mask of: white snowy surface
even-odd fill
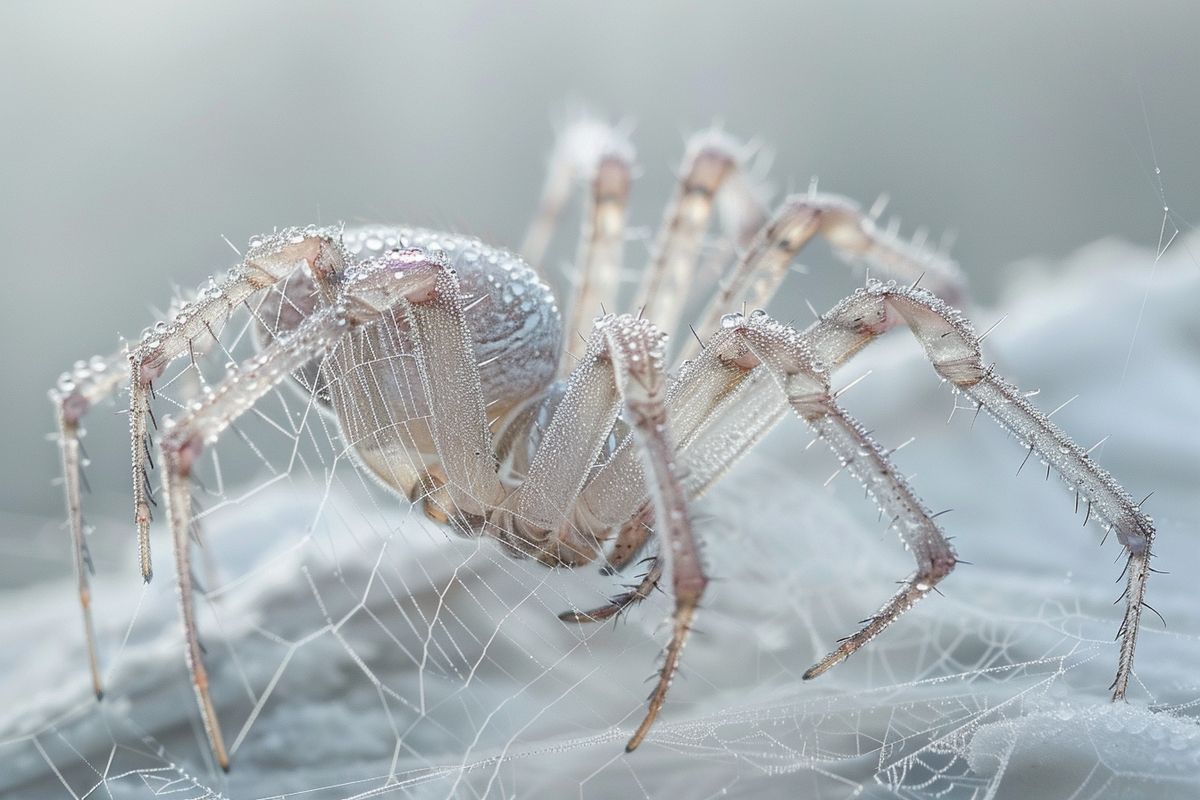
[[[597,603],[615,588],[592,569],[558,573],[506,558],[493,544],[457,540],[397,503],[369,504],[354,481],[280,481],[206,519],[205,535],[217,578],[200,622],[221,722],[235,752],[228,776],[211,767],[187,678],[165,537],[157,537],[158,578],[145,588],[132,573],[100,581],[94,591],[108,695],[100,705],[89,694],[76,602],[64,582],[0,596],[0,797],[86,797],[535,797],[1200,797],[1200,548],[1191,501],[1200,477],[1200,321],[1199,238],[1178,242],[1156,266],[1152,254],[1113,242],[1089,246],[1063,265],[1018,268],[1003,308],[971,311],[981,331],[1007,313],[985,344],[985,354],[1048,410],[1078,394],[1054,419],[1085,445],[1112,436],[1094,455],[1138,498],[1146,494],[1160,530],[1148,600],[1169,622],[1146,615],[1129,704],[1110,705],[1107,690],[1117,659],[1119,546],[1073,512],[1073,498],[1033,460],[1016,476],[1024,451],[987,419],[960,409],[947,425],[954,399],[902,333],[895,333],[846,369],[841,385],[871,369],[844,401],[889,446],[917,437],[895,457],[933,510],[955,509],[941,519],[966,561],[932,596],[857,655],[813,683],[799,675],[882,601],[912,568],[906,553],[846,475],[823,485],[837,464],[796,420],[789,420],[697,508],[713,583],[663,716],[641,749],[626,756],[623,743],[641,717],[670,602],[659,594],[616,625],[576,628],[556,621],[558,610]]]

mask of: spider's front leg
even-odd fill
[[[207,337],[215,336],[211,327],[253,293],[291,272],[305,256],[304,249],[313,247],[315,228],[303,232],[292,229],[273,236],[253,248],[244,263],[224,278],[197,292],[192,300],[173,305],[168,320],[156,324],[136,347],[80,363],[62,376],[50,396],[55,408],[63,481],[72,545],[73,561],[84,622],[85,646],[95,695],[101,699],[103,692],[90,607],[91,597],[88,577],[93,569],[86,545],[82,490],[85,485],[83,474],[82,421],[91,409],[130,382],[130,419],[134,514],[138,532],[139,565],[145,581],[152,576],[149,541],[152,498],[147,473],[150,445],[146,418],[153,420],[149,402],[153,383],[171,361],[185,354],[202,355],[208,350]],[[326,247],[322,266],[331,270],[340,266],[340,254]]]
[[[336,294],[287,335],[280,336],[257,355],[249,359],[177,419],[166,422],[160,446],[163,464],[163,488],[174,546],[182,618],[186,642],[187,661],[208,739],[218,765],[228,770],[229,759],[210,692],[196,626],[189,545],[193,522],[190,480],[192,468],[205,447],[213,445],[227,428],[296,370],[336,348],[349,330],[374,323],[397,306],[418,309],[423,305],[440,306],[439,298],[453,290],[457,302],[457,282],[442,262],[429,259],[421,251],[396,251],[373,262],[362,264],[336,288]],[[456,340],[447,336],[439,323],[447,316],[435,309],[426,314],[410,314],[418,340],[443,339],[453,351]],[[431,393],[436,394],[443,380],[453,380],[458,370],[453,362],[431,383]],[[447,465],[447,473],[459,475],[456,465]],[[459,349],[470,352],[464,338]]]
[[[701,493],[778,420],[781,408],[789,406],[825,440],[849,471],[861,480],[882,510],[887,514],[916,559],[917,569],[857,633],[843,641],[834,653],[804,676],[814,677],[870,641],[922,598],[954,568],[957,557],[930,513],[880,447],[853,418],[838,406],[830,389],[828,372],[817,361],[800,334],[758,312],[747,318],[737,314],[727,316],[721,330],[708,341],[701,356],[689,364],[672,390],[670,412],[682,433],[678,460],[687,466],[689,492],[694,496]],[[652,565],[642,583],[613,603],[627,604],[642,599],[657,578],[657,564]],[[596,490],[612,494],[603,474],[593,483]]]
[[[540,541],[555,533],[554,541],[539,546],[561,548],[560,539],[589,556],[595,552],[594,532],[607,530],[609,524],[599,521],[583,501],[585,481],[619,412],[623,409],[645,478],[637,490],[649,494],[664,559],[670,572],[675,602],[673,630],[656,686],[649,699],[648,713],[627,744],[627,752],[635,749],[644,738],[661,709],[692,626],[699,600],[707,584],[687,508],[687,493],[675,467],[675,443],[668,420],[664,360],[665,336],[650,322],[627,315],[609,315],[596,321],[585,357],[570,378],[569,386],[551,421],[524,484],[511,500],[511,516],[519,534],[537,536]]]
[[[641,454],[646,483],[651,497],[657,533],[663,538],[659,548],[670,571],[674,597],[673,630],[655,688],[650,696],[647,714],[627,744],[627,752],[634,750],[645,737],[662,707],[692,626],[697,606],[708,581],[704,572],[688,511],[686,490],[676,471],[675,448],[670,432],[666,401],[666,374],[663,364],[662,337],[655,343],[652,326],[651,335],[642,336],[637,328],[609,332],[610,348],[626,413]]]
[[[225,276],[197,294],[195,300],[182,306],[170,321],[158,323],[127,356],[130,388],[130,427],[134,516],[138,534],[139,564],[144,580],[150,581],[152,574],[149,534],[152,501],[147,474],[147,461],[149,453],[148,420],[154,422],[150,406],[154,383],[172,361],[191,351],[193,341],[205,337],[215,337],[212,326],[229,315],[254,293],[275,284],[302,267],[308,267],[328,296],[335,276],[344,268],[345,260],[336,232],[310,228],[285,230],[254,242],[242,263]]]
[[[99,700],[103,698],[103,684],[100,674],[91,609],[91,596],[89,580],[93,567],[86,543],[82,491],[85,484],[83,476],[82,420],[90,408],[111,395],[128,379],[128,359],[123,351],[106,358],[97,356],[88,363],[81,362],[69,373],[64,373],[55,389],[49,393],[55,407],[63,482],[72,547],[73,564],[84,624],[85,646],[94,693]]]

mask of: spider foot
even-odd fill
[[[665,651],[665,655],[655,688],[649,697],[649,706],[645,717],[625,747],[627,753],[634,751],[642,742],[652,726],[665,701],[666,694],[677,671],[685,642],[691,630],[696,608],[695,604],[679,606],[676,610],[674,617],[673,635]]]
[[[838,647],[802,674],[803,681],[814,679],[845,659],[878,635],[901,615],[934,589],[936,583],[952,569],[954,561],[950,559],[942,569],[933,574],[919,575],[903,582],[899,591],[874,615],[864,620],[864,626],[856,633],[839,640]]]
[[[630,586],[628,591],[615,596],[605,605],[587,611],[575,610],[563,612],[557,616],[561,621],[581,624],[595,622],[602,622],[620,615],[645,599],[657,588],[663,573],[663,563],[655,557],[650,559],[651,565],[649,569],[637,584]]]

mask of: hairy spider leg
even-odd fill
[[[674,333],[679,326],[690,286],[695,280],[700,251],[715,206],[730,210],[735,236],[741,234],[750,219],[756,227],[761,217],[761,207],[745,170],[746,148],[718,131],[710,130],[695,135],[690,139],[681,167],[677,189],[665,212],[633,306],[641,315],[653,320],[664,331]]]
[[[982,361],[979,338],[962,315],[925,290],[872,282],[840,303],[805,333],[818,361],[832,369],[845,363],[871,341],[894,326],[906,324],[921,344],[938,374],[972,399],[1024,445],[1040,455],[1088,505],[1089,517],[1113,532],[1127,553],[1125,598],[1126,607],[1118,635],[1121,643],[1116,676],[1111,687],[1113,701],[1124,700],[1130,678],[1145,593],[1155,529],[1152,519],[1142,511],[1125,489],[1016,387],[998,375]],[[818,674],[840,659],[837,650],[810,670],[811,675]]]
[[[320,306],[295,329],[277,339],[242,365],[165,429],[160,445],[164,463],[163,486],[175,551],[188,665],[212,753],[222,769],[228,769],[229,758],[211,697],[196,627],[190,562],[191,496],[190,477],[193,464],[205,447],[215,444],[222,433],[242,414],[302,366],[335,350],[349,330],[375,323],[397,306],[407,314],[416,336],[418,362],[434,361],[447,367],[425,385],[435,405],[449,393],[459,400],[458,381],[472,382],[473,361],[455,275],[443,261],[426,257],[421,251],[395,251],[359,267],[337,290],[334,302]],[[499,491],[480,394],[477,390],[478,415],[444,402],[433,427],[454,503],[461,503],[461,513],[481,516]],[[473,385],[478,389],[478,373],[473,372]]]
[[[696,328],[700,336],[707,336],[717,329],[724,314],[743,308],[755,309],[766,308],[787,274],[788,268],[802,249],[816,236],[824,237],[839,255],[846,259],[864,263],[882,273],[910,283],[919,282],[952,306],[959,306],[967,299],[965,278],[957,264],[945,256],[900,238],[890,231],[879,229],[870,215],[863,213],[853,201],[840,196],[814,193],[789,197],[781,203],[765,226],[760,230],[717,291],[713,294]],[[699,339],[688,338],[679,356],[680,360],[693,357],[699,345]]]

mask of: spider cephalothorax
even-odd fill
[[[203,356],[215,324],[246,305],[254,316],[259,351],[164,425],[159,443],[168,523],[173,537],[189,668],[215,760],[229,766],[195,627],[189,546],[192,465],[236,420],[284,381],[296,382],[337,423],[340,439],[364,471],[461,533],[496,538],[512,552],[558,566],[586,565],[603,553],[612,569],[627,566],[653,536],[660,543],[644,579],[603,608],[562,614],[576,623],[608,618],[638,602],[667,575],[674,599],[673,629],[647,715],[628,743],[629,751],[641,743],[662,705],[707,582],[689,516],[689,506],[790,410],[814,429],[865,487],[914,555],[917,569],[864,625],[803,676],[816,677],[875,637],[951,572],[957,559],[944,533],[878,444],[838,405],[829,376],[872,340],[894,327],[908,325],[937,371],[1061,474],[1094,519],[1111,528],[1128,553],[1126,605],[1113,699],[1123,699],[1130,676],[1155,529],[1128,494],[1022,394],[983,363],[976,334],[954,306],[965,296],[954,262],[881,230],[849,200],[812,193],[788,198],[768,217],[746,172],[744,152],[725,136],[706,132],[691,142],[631,314],[606,313],[617,306],[633,150],[618,131],[589,121],[570,128],[555,153],[540,210],[524,246],[526,260],[468,237],[395,227],[289,229],[253,240],[241,263],[118,354],[76,366],[52,393],[58,415],[67,500],[94,687],[102,693],[92,635],[80,492],[80,420],[94,403],[129,385],[134,507],[143,576],[150,580],[149,420],[155,382],[174,358]],[[818,234],[839,253],[905,280],[903,284],[868,282],[803,331],[781,323],[762,311],[738,314],[736,309],[766,307],[797,252]],[[571,187],[579,180],[591,189],[565,334],[554,297],[536,270]],[[698,321],[670,369],[667,333],[678,329],[712,215],[721,210],[732,266]]]

